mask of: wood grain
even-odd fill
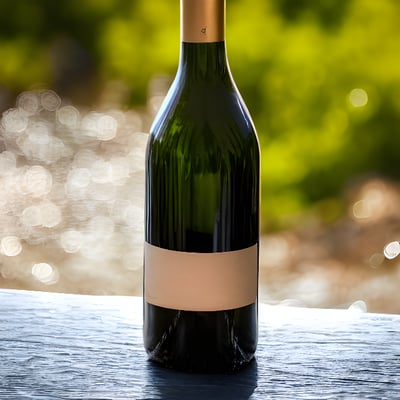
[[[244,399],[400,399],[400,315],[366,314],[353,310],[321,310],[260,305],[260,332],[257,361],[240,373],[233,375],[191,375],[163,369],[147,361],[142,345],[142,303],[139,297],[92,296],[9,290],[0,290],[0,399]]]

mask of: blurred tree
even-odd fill
[[[1,56],[0,69],[0,86],[11,91],[14,95],[21,91],[40,85],[52,87],[64,96],[71,97],[78,102],[89,102],[93,100],[100,83],[97,75],[104,56],[99,52],[98,37],[106,20],[117,11],[123,13],[126,2],[118,0],[86,0],[82,2],[78,0],[63,0],[59,1],[47,0],[32,1],[28,0],[16,0],[12,2],[5,0],[0,0],[0,52]]]
[[[275,0],[274,5],[276,6],[276,10],[291,22],[298,22],[299,19],[306,17],[314,18],[320,22],[323,27],[336,27],[344,20],[348,8],[351,4],[352,0],[324,0],[320,1],[310,0],[299,0],[295,1],[291,0]]]
[[[325,210],[320,219],[327,221],[337,218],[341,210],[341,189],[351,177],[369,174],[380,174],[397,179],[399,162],[400,68],[399,20],[400,2],[396,0],[252,0],[228,0],[227,5],[227,43],[233,74],[257,125],[262,147],[263,227],[269,229],[280,228],[295,223],[306,210]],[[0,107],[10,106],[12,98],[20,92],[39,85],[49,86],[78,104],[96,104],[110,81],[117,81],[126,94],[120,98],[120,107],[144,107],[148,97],[147,90],[152,77],[159,74],[174,76],[179,50],[179,0],[161,0],[58,0],[0,0]]]

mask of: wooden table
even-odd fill
[[[135,297],[104,297],[10,290],[0,290],[0,399],[231,399],[400,399],[400,315],[366,314],[356,310],[322,310],[260,305],[260,335],[256,361],[240,373],[233,375],[193,375],[163,369],[147,361],[142,345],[142,299]]]

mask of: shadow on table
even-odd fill
[[[257,386],[257,362],[253,361],[250,365],[239,372],[231,375],[215,374],[193,374],[180,372],[163,368],[148,361],[146,373],[147,377],[144,389],[144,398],[171,400],[175,399],[208,400],[222,400],[249,399]]]

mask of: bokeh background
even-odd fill
[[[227,46],[232,73],[257,126],[262,153],[261,248],[260,298],[264,302],[315,307],[357,307],[377,312],[400,312],[400,192],[399,187],[400,141],[400,2],[396,0],[227,0]],[[101,294],[141,294],[141,253],[143,237],[143,158],[148,129],[176,71],[179,52],[179,0],[161,0],[0,0],[0,208],[0,287]]]

